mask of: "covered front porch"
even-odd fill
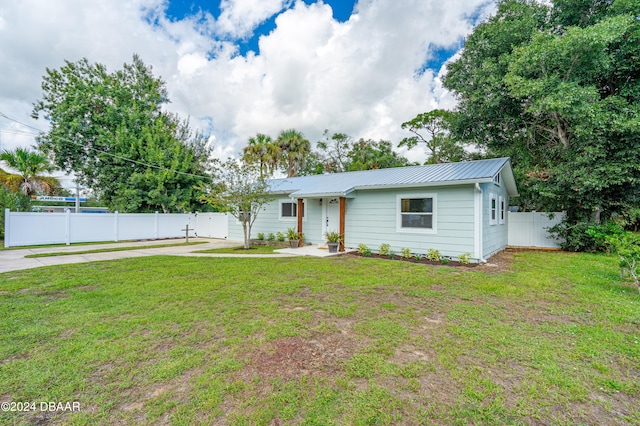
[[[319,203],[322,209],[321,220],[322,222],[321,226],[323,237],[326,233],[333,232],[338,232],[341,238],[339,243],[338,252],[345,253],[345,247],[344,243],[345,239],[346,207],[346,197],[333,194],[323,194],[323,196],[300,198],[294,198],[297,202],[297,212],[305,212],[304,204]],[[297,214],[297,230],[299,234],[305,234],[305,223],[304,214]],[[317,247],[314,253],[321,254],[325,246],[322,244],[318,246],[310,246],[300,247],[305,250],[308,247]]]

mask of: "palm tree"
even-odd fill
[[[292,177],[296,176],[299,169],[303,166],[305,161],[311,150],[311,146],[309,141],[305,139],[302,133],[294,129],[290,129],[288,130],[283,130],[279,135],[276,142],[282,152],[282,164],[287,170],[288,177]]]
[[[26,195],[34,195],[40,193],[53,194],[60,185],[58,179],[41,175],[45,172],[50,172],[54,170],[47,157],[37,152],[21,148],[17,148],[14,150],[4,150],[0,155],[0,160],[5,161],[10,168],[16,170],[18,174],[12,174],[8,173],[3,170],[0,174],[0,179],[10,190],[19,191]]]
[[[259,133],[254,137],[249,138],[248,144],[243,150],[243,157],[244,161],[250,164],[255,164],[259,166],[260,174],[261,177],[266,173],[272,174],[280,162],[280,157],[282,153],[279,146],[274,143],[273,142],[270,136],[260,133]]]

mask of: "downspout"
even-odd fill
[[[483,205],[482,190],[479,183],[476,183],[474,190],[474,258],[478,259],[478,263],[487,263],[487,260],[483,258],[482,241],[483,236],[482,229],[483,224],[482,215]]]

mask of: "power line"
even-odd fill
[[[57,137],[60,139],[84,148],[88,148],[91,150],[122,160],[148,167],[183,175],[188,176],[212,180],[212,178],[208,176],[192,174],[190,173],[182,172],[164,167],[135,160],[104,151],[94,147],[88,146],[89,147],[65,137]],[[44,131],[35,127],[12,118],[0,111],[0,116],[14,122],[35,130],[40,134],[44,134]]]
[[[33,133],[25,132],[17,130],[5,129],[0,129],[0,133],[14,134],[18,135],[33,136],[37,136],[37,134]]]

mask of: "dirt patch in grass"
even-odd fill
[[[514,261],[514,256],[517,251],[512,249],[506,249],[502,251],[495,254],[488,259],[487,258],[487,263],[478,266],[478,270],[494,273],[499,273],[509,271],[511,266]]]
[[[298,337],[281,338],[264,344],[248,354],[244,359],[246,365],[241,375],[248,378],[258,375],[265,379],[273,377],[279,377],[286,381],[303,376],[319,376],[335,374],[343,370],[343,363],[348,359],[358,350],[359,346],[349,333],[333,333],[328,335],[322,335],[309,339]]]

